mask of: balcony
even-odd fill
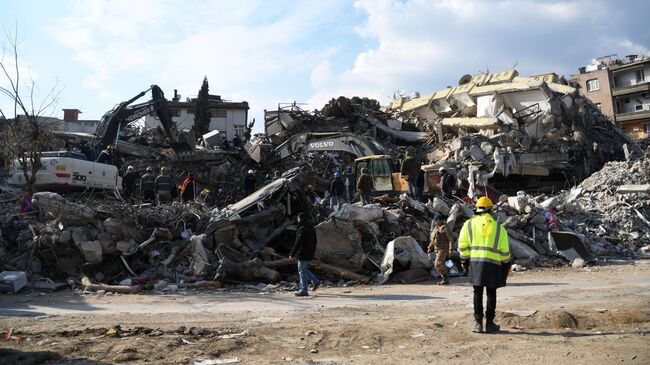
[[[620,113],[616,114],[616,121],[619,122],[629,122],[647,119],[650,120],[650,110],[640,110],[642,111],[638,111],[629,113]]]
[[[638,83],[634,85],[617,87],[611,90],[614,97],[618,96],[627,95],[635,93],[641,93],[650,91],[650,82],[644,81],[645,82]]]

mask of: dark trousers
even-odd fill
[[[148,202],[152,202],[156,200],[155,198],[155,194],[154,190],[144,190],[143,193],[143,200],[147,201]]]
[[[474,317],[477,322],[481,322],[483,319],[483,288],[486,288],[487,300],[487,308],[485,312],[486,321],[489,323],[493,321],[495,317],[496,305],[496,293],[497,289],[488,287],[478,286],[473,286],[474,290],[473,302],[474,308]]]

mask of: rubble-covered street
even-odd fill
[[[430,342],[438,330],[454,338],[466,325],[467,289],[456,242],[463,223],[474,215],[477,197],[488,196],[496,203],[495,219],[507,230],[516,281],[500,295],[502,304],[530,314],[520,317],[498,310],[508,336],[588,337],[601,333],[604,346],[619,335],[639,339],[647,332],[644,294],[619,306],[613,304],[615,295],[629,295],[633,289],[647,294],[645,261],[650,247],[650,163],[646,145],[633,143],[569,86],[517,76],[517,72],[473,77],[457,88],[444,91],[447,106],[435,102],[440,92],[410,100],[396,99],[391,107],[373,110],[344,97],[333,99],[321,111],[307,112],[292,104],[267,113],[264,135],[254,135],[245,145],[209,144],[207,135],[189,150],[146,139],[154,130],[126,133],[117,144],[123,175],[137,174],[135,191],[123,184],[112,189],[68,189],[45,185],[27,199],[18,186],[5,191],[0,260],[6,276],[4,302],[5,344],[14,349],[51,348],[66,355],[34,354],[55,359],[86,358],[101,362],[150,360],[159,363],[200,363],[199,357],[253,361],[262,354],[289,362],[340,356],[340,343],[367,343],[347,350],[345,357],[367,364],[382,358],[385,348],[410,348],[409,356],[421,352],[430,360],[441,358],[464,362],[446,342]],[[290,256],[299,226],[295,219],[300,212],[314,221],[317,241],[316,258],[309,266],[321,280],[315,298],[305,304],[287,297],[298,289],[298,272]],[[433,218],[444,217],[452,242],[447,266],[452,286],[442,289],[426,284],[441,274],[433,266],[434,253],[427,254]],[[156,187],[157,200],[148,200],[143,182],[154,166],[182,190],[165,202]],[[609,294],[592,300],[594,308],[615,306],[616,316],[606,310],[585,314],[577,303],[601,289]],[[514,113],[520,92],[537,101],[535,115],[518,116]],[[409,193],[404,168],[406,158],[416,162],[417,187]],[[608,271],[618,280],[595,288],[588,275],[601,276]],[[357,182],[366,169],[372,182],[372,196],[366,196]],[[612,355],[639,362],[648,356],[641,350],[635,359],[618,352]],[[313,324],[315,330],[296,335],[299,323]],[[52,328],[64,318],[70,321],[62,331]],[[442,184],[443,173],[453,176],[453,185]],[[548,297],[564,298],[561,306],[553,306]],[[577,352],[567,349],[557,355],[572,358]],[[19,320],[16,315],[36,316],[42,320]],[[639,275],[645,279],[629,284],[627,278]],[[398,323],[389,319],[406,308]],[[344,192],[332,190],[338,178]],[[566,281],[566,274],[585,285]],[[525,282],[543,276],[543,283]],[[141,320],[140,315],[165,319]],[[480,353],[493,351],[488,343]],[[224,319],[199,318],[206,314]]]
[[[650,36],[641,16],[650,12],[643,1],[575,0],[421,0],[281,2],[60,1],[6,0],[0,8],[0,231],[0,364],[356,364],[505,363],[650,364],[650,287]]]
[[[237,360],[241,363],[304,364],[448,363],[459,364],[491,361],[498,363],[510,362],[515,352],[520,363],[609,363],[646,364],[650,359],[647,349],[650,270],[647,259],[586,269],[566,268],[515,272],[507,287],[499,291],[500,309],[497,319],[506,327],[502,334],[491,336],[468,333],[467,329],[471,324],[471,289],[465,278],[453,279],[450,287],[439,287],[430,281],[412,285],[325,287],[308,299],[295,298],[292,294],[263,286],[237,289],[197,290],[165,295],[88,294],[80,296],[71,292],[1,296],[0,301],[2,324],[14,329],[23,340],[4,342],[1,351],[3,358],[26,364],[36,364],[49,359],[51,364],[103,364],[124,363],[191,364],[200,360]]]

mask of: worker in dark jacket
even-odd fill
[[[400,171],[403,178],[407,181],[409,194],[411,198],[416,198],[417,192],[417,179],[420,168],[419,162],[414,155],[413,157],[414,152],[411,150],[407,150],[405,159],[403,160]]]
[[[317,242],[317,237],[315,228],[312,222],[305,213],[301,212],[297,216],[298,229],[296,233],[296,238],[294,246],[290,254],[289,259],[293,260],[297,259],[297,263],[300,279],[300,286],[299,291],[294,295],[299,296],[308,296],[308,283],[311,282],[315,291],[320,286],[320,281],[309,269],[309,264],[314,259]]]
[[[135,192],[136,186],[136,177],[135,170],[133,166],[128,166],[126,172],[122,178],[122,187],[125,197],[129,198],[133,197]]]
[[[183,182],[181,186],[181,198],[183,202],[191,201],[195,199],[196,193],[196,182],[194,178],[192,173],[188,173],[187,177]]]
[[[96,160],[96,162],[106,164],[113,164],[114,162],[114,150],[113,146],[109,144],[106,149],[102,150]]]
[[[440,188],[443,198],[450,199],[456,186],[456,178],[443,167],[439,167],[440,179]]]
[[[342,178],[340,172],[336,171],[334,174],[334,178],[331,183],[329,192],[331,197],[330,200],[330,209],[337,211],[340,207],[340,203],[343,198],[345,194],[345,184]]]
[[[142,192],[143,198],[144,201],[151,202],[155,201],[155,177],[152,172],[154,170],[150,167],[146,167],[146,173],[141,177],[140,184],[140,188]]]
[[[161,174],[155,179],[154,183],[154,187],[157,199],[159,204],[170,202],[172,199],[172,189],[174,189],[173,182],[171,178],[168,174],[167,168],[163,167],[161,169]]]
[[[255,193],[256,183],[256,177],[254,171],[251,169],[250,171],[249,169],[247,174],[244,178],[244,191],[246,196],[251,195],[254,191]]]
[[[374,185],[372,177],[369,173],[367,168],[362,168],[361,172],[361,176],[359,178],[357,182],[357,189],[359,192],[361,200],[361,204],[365,205],[370,203],[370,195],[374,189]]]
[[[512,264],[507,231],[490,213],[493,208],[493,202],[488,197],[481,197],[476,204],[476,215],[465,222],[460,232],[458,240],[458,250],[460,255],[462,268],[469,273],[469,279],[474,291],[474,315],[476,323],[473,332],[483,332],[483,295],[484,287],[487,294],[487,306],[485,314],[486,320],[486,332],[491,333],[499,331],[500,327],[494,323],[496,307],[496,289],[506,285],[506,280]]]

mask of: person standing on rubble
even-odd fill
[[[352,203],[352,202],[354,198],[354,193],[355,187],[354,174],[352,173],[352,169],[351,167],[347,167],[345,173],[343,174],[344,182],[345,182],[347,199],[348,203]]]
[[[418,171],[420,168],[418,161],[414,155],[414,151],[411,149],[407,149],[405,158],[402,163],[400,171],[403,178],[407,181],[408,185],[408,190],[410,198],[416,198],[417,192],[417,181]]]
[[[507,277],[512,265],[507,231],[491,214],[493,207],[492,201],[486,197],[482,197],[476,203],[475,216],[465,222],[460,232],[458,240],[458,249],[463,270],[469,272],[469,279],[474,291],[473,299],[475,324],[473,331],[478,333],[483,332],[483,295],[484,287],[487,294],[486,323],[485,329],[487,333],[499,332],[500,326],[494,323],[496,307],[496,294],[497,288],[505,286]]]
[[[254,170],[250,169],[244,179],[244,187],[245,195],[248,196],[252,194],[255,190],[256,184],[256,178]]]
[[[135,170],[133,166],[128,166],[126,172],[122,178],[122,187],[124,194],[125,198],[132,198],[134,195],[136,187],[136,177]]]
[[[359,192],[362,205],[366,205],[370,203],[370,195],[374,189],[374,183],[372,177],[369,173],[368,168],[361,168],[361,175],[357,182],[357,189]]]
[[[113,145],[109,144],[106,149],[102,150],[97,158],[95,162],[106,164],[113,164],[114,162],[114,150]]]
[[[242,144],[241,141],[241,140],[238,134],[236,134],[233,139],[233,145],[235,148],[236,149],[240,149]]]
[[[445,264],[450,253],[450,241],[447,229],[445,218],[441,213],[436,213],[433,219],[430,239],[430,243],[428,247],[427,253],[435,252],[435,256],[436,256],[434,264],[435,268],[441,275],[441,281],[437,284],[442,285],[448,285],[449,283],[448,269]]]
[[[297,264],[300,278],[300,286],[299,291],[294,295],[302,297],[308,296],[308,283],[311,282],[313,286],[313,291],[317,290],[320,285],[320,281],[309,269],[310,262],[314,259],[317,242],[317,237],[314,225],[305,212],[302,212],[297,215],[298,230],[297,228],[295,243],[289,257],[290,260],[297,260]]]
[[[196,182],[192,173],[190,171],[187,175],[181,186],[181,198],[183,202],[191,201],[195,199],[196,193]]]
[[[334,172],[334,178],[331,183],[329,193],[330,191],[330,208],[336,211],[340,209],[341,201],[345,193],[345,185],[339,171]]]
[[[170,202],[172,199],[172,189],[174,189],[174,185],[172,180],[168,173],[167,168],[163,167],[161,169],[161,175],[157,176],[154,182],[154,187],[157,199],[159,204]]]
[[[443,198],[450,199],[456,186],[456,178],[443,167],[439,167],[440,179],[440,185],[439,185],[441,192]]]
[[[144,201],[151,202],[155,201],[155,177],[152,172],[154,171],[151,167],[147,167],[146,172],[141,178],[140,183],[140,187]]]

